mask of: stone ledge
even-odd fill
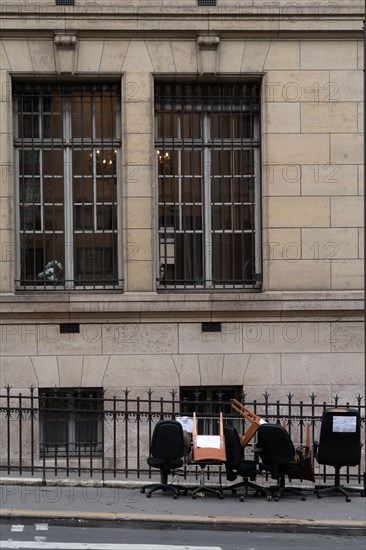
[[[88,319],[88,322],[106,320],[119,320],[124,319],[135,322],[167,322],[192,319],[198,322],[202,320],[232,320],[268,316],[280,319],[295,316],[326,318],[330,316],[345,320],[348,317],[362,316],[364,303],[362,291],[341,292],[337,291],[321,292],[313,292],[216,293],[195,293],[169,294],[148,292],[144,293],[102,293],[98,294],[74,293],[0,295],[0,305],[2,313],[2,323],[6,323],[9,319],[18,320],[22,315],[22,323],[41,318],[45,320],[50,319],[56,322],[74,321]]]

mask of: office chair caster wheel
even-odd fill
[[[239,502],[245,502],[245,500],[244,496],[241,496],[239,500],[241,501]]]
[[[306,496],[302,496],[301,499],[301,501],[306,501]]]
[[[274,501],[277,502],[279,501],[279,498],[276,496],[275,495]]]
[[[219,494],[218,497],[220,500],[224,499],[224,495],[223,494]]]
[[[147,494],[146,492],[146,497],[149,498],[151,498],[151,494],[149,491]]]
[[[178,497],[178,495],[174,494],[173,496],[173,500],[174,498],[176,500]]]
[[[351,500],[351,499],[348,495],[346,498],[346,502],[350,502]]]
[[[140,491],[140,493],[144,494],[145,492],[145,488],[141,488]]]

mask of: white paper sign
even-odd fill
[[[220,436],[201,435],[197,435],[197,447],[202,448],[211,448],[220,449]]]
[[[357,417],[355,416],[345,416],[341,415],[343,416],[333,416],[333,432],[353,433],[356,432],[357,421]]]
[[[180,417],[176,417],[176,420],[182,425],[183,429],[189,433],[192,433],[193,431],[193,418],[191,417],[186,416],[182,416]]]

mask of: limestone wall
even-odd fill
[[[361,2],[342,2],[335,18],[324,5],[317,16],[304,17],[314,3],[302,3],[301,12],[284,11],[288,2],[277,2],[279,11],[267,17],[251,8],[239,13],[234,4],[218,2],[218,9],[196,11],[188,0],[178,10],[176,3],[159,1],[149,8],[137,1],[122,13],[113,13],[111,3],[101,2],[97,12],[80,1],[74,10],[56,10],[51,2],[47,14],[28,1],[1,5],[3,34],[0,44],[0,304],[2,308],[1,386],[8,383],[17,388],[51,386],[157,387],[162,392],[184,385],[243,385],[251,399],[266,390],[279,399],[290,391],[301,399],[314,389],[322,401],[337,393],[351,400],[361,389],[362,379],[363,197],[363,55]],[[236,292],[215,297],[217,309],[209,297],[181,294],[158,305],[150,298],[156,295],[157,247],[153,85],[156,78],[210,79],[256,78],[262,81],[262,108],[261,135],[263,291],[258,311],[253,304],[251,294]],[[16,182],[13,149],[12,82],[17,79],[95,79],[112,78],[122,83],[122,151],[121,184],[123,232],[119,247],[123,263],[124,291],[117,294],[104,293],[97,301],[89,295],[20,295],[15,288],[17,253],[15,188]],[[209,319],[224,322],[224,333],[203,338],[200,322]],[[81,335],[59,335],[58,323],[70,320],[81,323]],[[205,47],[207,36],[217,38],[217,48]],[[187,313],[181,305],[195,302],[195,307]],[[290,302],[282,293],[294,291]]]

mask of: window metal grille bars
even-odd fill
[[[18,289],[46,290],[112,288],[121,288],[120,267],[118,255],[118,185],[117,181],[120,143],[119,128],[119,88],[117,84],[85,84],[73,85],[51,84],[19,84],[14,85],[15,129],[15,145],[18,162],[18,191],[19,211],[18,222],[20,259],[16,284]]]
[[[158,288],[163,289],[259,289],[262,278],[260,252],[260,200],[259,148],[260,142],[260,99],[258,82],[237,83],[156,83],[155,90],[157,175],[158,180],[159,256]]]

